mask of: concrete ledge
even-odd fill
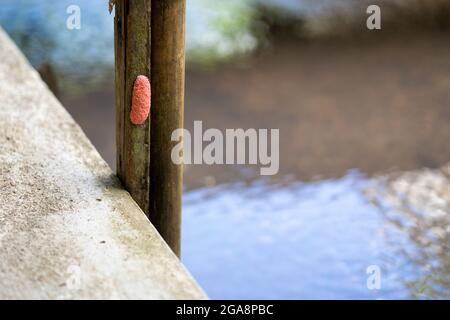
[[[204,299],[205,295],[128,194],[122,187],[107,165],[71,117],[50,92],[34,70],[4,32],[0,30],[0,299],[119,299],[123,298],[142,299]]]

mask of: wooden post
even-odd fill
[[[116,98],[117,162],[117,173],[122,182],[133,198],[148,216],[161,235],[176,254],[180,256],[182,172],[182,166],[173,164],[171,157],[172,147],[177,143],[171,141],[172,131],[183,127],[185,51],[185,0],[115,0],[115,7]],[[131,99],[134,82],[138,75],[145,75],[150,79],[152,92],[150,117],[143,125],[133,125],[129,118],[131,107]]]
[[[179,257],[180,253],[181,213],[182,178],[182,166],[174,164],[171,159],[172,147],[177,143],[171,141],[171,135],[174,130],[183,127],[185,54],[185,0],[152,0],[151,16],[152,24],[151,48],[152,46],[151,63],[152,105],[151,116],[150,181],[150,219],[167,243]]]
[[[131,99],[134,82],[138,75],[144,75],[151,79],[151,39],[151,0],[115,0],[115,38],[116,118],[117,169],[117,174],[124,186],[144,212],[148,215],[149,209],[149,185],[150,137],[150,118],[143,125],[135,125],[130,122]]]

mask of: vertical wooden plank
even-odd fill
[[[149,173],[150,151],[149,147],[150,141],[150,117],[143,125],[135,125],[131,123],[129,116],[131,109],[131,99],[134,82],[139,75],[144,75],[151,79],[151,72],[150,68],[151,62],[151,0],[117,0],[115,4],[116,11],[115,24],[116,80],[116,123],[117,157],[117,173],[122,182],[133,198],[145,213],[149,213]]]
[[[116,169],[118,177],[123,177],[124,172],[123,167],[123,144],[124,134],[123,130],[124,112],[124,82],[125,56],[124,51],[125,47],[124,40],[124,29],[123,25],[124,17],[122,0],[117,0],[115,4],[115,16],[114,20],[115,46],[115,95],[116,117]]]
[[[186,5],[185,0],[152,0],[152,53],[151,57],[152,65],[152,75],[151,79],[152,87],[151,133],[150,164],[150,219],[175,254],[180,255],[181,215],[182,175],[182,166],[174,164],[171,159],[171,151],[176,142],[171,142],[171,135],[174,130],[183,127],[184,92],[185,70],[185,11]]]

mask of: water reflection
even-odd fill
[[[407,237],[408,241],[413,246],[400,246],[397,252],[417,268],[418,272],[414,278],[404,280],[405,285],[409,290],[412,298],[450,298],[450,203],[449,199],[450,191],[450,177],[448,167],[440,170],[425,170],[388,176],[378,180],[378,188],[371,190],[368,194],[382,213],[385,220]],[[397,239],[388,239],[395,244]]]
[[[376,208],[367,201],[363,191],[372,183],[358,172],[351,172],[342,179],[307,183],[297,182],[285,185],[274,185],[262,182],[255,182],[250,185],[232,184],[192,191],[185,195],[184,212],[183,261],[212,298],[274,298],[278,299],[313,298],[405,298],[409,292],[401,285],[401,280],[409,271],[404,259],[396,255],[395,247],[388,244],[383,237],[386,229],[384,220]],[[382,289],[378,291],[368,290],[366,284],[367,277],[366,268],[371,265],[378,265],[382,270]]]
[[[316,182],[276,184],[259,181],[248,184],[236,183],[201,189],[189,192],[185,195],[184,210],[183,261],[212,298],[311,299],[392,299],[415,298],[449,298],[450,286],[449,249],[450,241],[448,203],[442,208],[422,212],[431,215],[438,210],[444,210],[432,219],[420,218],[404,201],[404,195],[397,192],[380,193],[384,189],[380,181],[370,179],[354,170],[341,179]],[[381,269],[381,290],[368,290],[366,269],[373,264]],[[378,194],[380,202],[398,201],[400,205],[390,209],[387,215],[386,206],[372,205],[373,194]],[[438,193],[442,190],[436,184],[433,189]],[[446,180],[445,185],[448,191],[450,183]]]
[[[35,67],[50,62],[58,73],[60,81],[71,90],[84,90],[110,78],[114,62],[113,16],[108,13],[108,0],[97,1],[83,0],[38,1],[32,0],[2,0],[0,11],[0,25],[8,32]],[[226,0],[189,0],[187,7],[187,57],[189,62],[201,65],[210,65],[233,56],[247,53],[256,48],[257,40],[251,29],[251,25],[255,14],[254,1]],[[81,30],[70,30],[65,27],[68,16],[66,10],[69,5],[76,5],[80,7],[81,17]]]

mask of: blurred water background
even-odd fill
[[[253,166],[187,166],[185,174],[182,260],[211,298],[275,299],[324,298],[336,299],[450,298],[450,271],[448,218],[450,209],[437,220],[445,230],[437,232],[425,224],[427,212],[418,221],[400,210],[393,220],[386,212],[383,200],[374,203],[366,191],[379,189],[378,175],[425,168],[438,169],[450,160],[449,138],[450,100],[450,6],[448,1],[376,1],[383,7],[383,31],[369,33],[365,27],[365,1],[261,0],[187,0],[186,128],[192,128],[193,120],[202,120],[205,128],[280,128],[280,174],[262,180]],[[62,0],[58,1],[2,0],[0,8],[0,24],[11,36],[87,134],[110,165],[115,168],[113,16],[109,15],[106,0]],[[73,3],[81,7],[81,30],[66,29],[66,8]],[[368,290],[366,269],[373,265],[381,268],[381,290]]]

